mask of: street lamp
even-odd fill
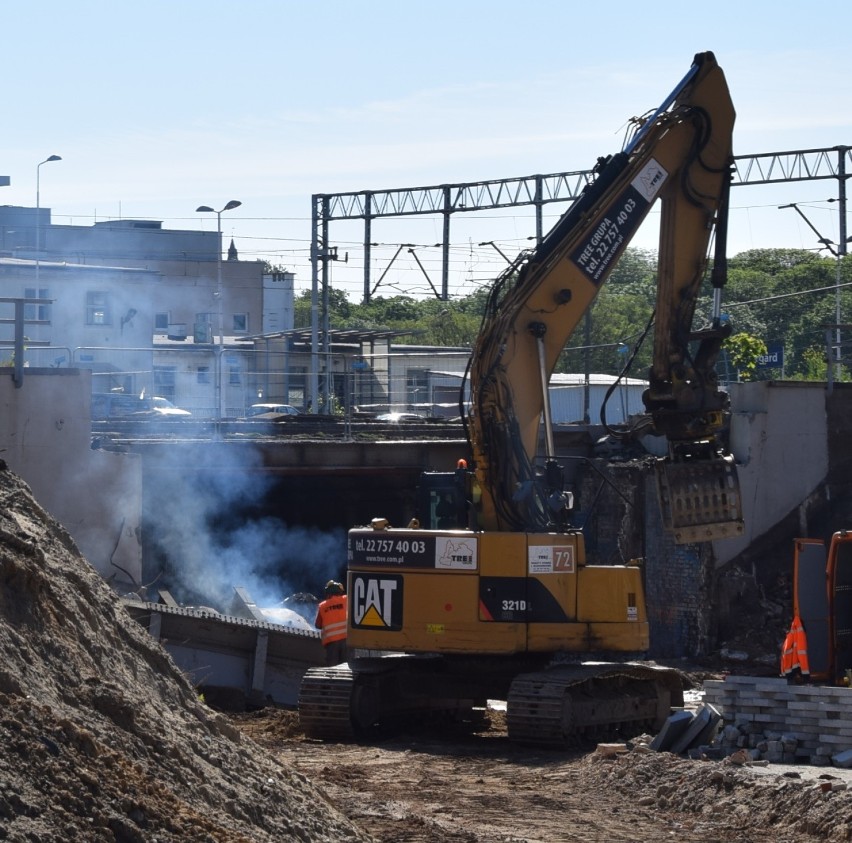
[[[195,212],[213,213],[217,214],[217,233],[218,237],[217,260],[217,287],[218,321],[218,373],[216,379],[216,406],[217,418],[222,419],[222,396],[223,392],[222,385],[223,373],[222,358],[224,346],[223,303],[222,274],[222,244],[221,217],[222,213],[239,207],[242,203],[237,200],[231,200],[220,210],[216,210],[210,206],[204,205],[198,207]]]
[[[39,273],[40,234],[41,229],[40,206],[40,167],[46,163],[62,160],[60,156],[53,154],[37,165],[37,180],[36,203],[36,265],[35,269],[36,281],[36,286],[38,285]]]

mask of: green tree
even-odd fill
[[[824,344],[825,328],[836,321],[836,284],[839,270],[843,281],[849,270],[848,258],[841,262],[804,250],[771,249],[745,252],[730,260],[728,284],[724,291],[725,306],[737,328],[761,337],[768,343],[783,342],[785,351],[785,376],[793,378],[812,379],[815,371],[813,357],[805,358],[806,351]],[[841,304],[844,313],[850,313],[852,295],[841,288]]]
[[[329,287],[328,296],[329,326],[338,328],[351,327],[348,323],[353,311],[353,306],[346,296],[345,292]],[[310,290],[305,290],[294,301],[294,328],[306,328],[311,326],[312,300],[312,294]],[[322,311],[322,301],[321,296],[318,302],[318,311]]]
[[[723,346],[728,353],[731,362],[738,372],[740,379],[746,381],[750,380],[756,368],[759,356],[767,354],[767,344],[761,339],[745,332],[735,333],[723,342]]]
[[[795,380],[822,381],[827,379],[827,361],[824,348],[814,347],[810,347],[803,350],[801,354],[802,364],[799,372],[793,375],[790,379]]]

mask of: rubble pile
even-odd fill
[[[685,709],[676,711],[669,717],[661,730],[653,739],[645,742],[650,750],[665,751],[699,760],[718,760],[735,757],[736,763],[764,761],[768,763],[787,764],[804,763],[822,767],[833,766],[844,769],[852,769],[852,749],[838,749],[837,744],[825,743],[816,746],[809,736],[789,731],[776,731],[764,728],[753,714],[730,712],[735,721],[725,724],[722,714],[710,704],[703,704],[696,713]],[[849,721],[845,720],[834,726],[835,731],[844,732]],[[794,716],[802,711],[794,709],[794,714],[787,718],[801,725],[801,720]],[[829,741],[837,735],[822,734],[822,741]],[[852,729],[845,740],[847,745],[852,744]],[[772,722],[781,722],[773,715]],[[822,716],[825,721],[827,712],[823,711]],[[764,721],[771,716],[763,714]]]
[[[852,841],[852,792],[838,775],[826,772],[815,778],[806,778],[794,772],[773,773],[771,765],[754,767],[731,760],[698,762],[666,753],[656,753],[641,745],[632,751],[607,757],[592,754],[586,763],[597,772],[597,780],[588,782],[589,792],[612,791],[654,812],[661,829],[676,823],[680,840],[746,840],[779,843],[817,839],[824,841]]]
[[[724,758],[737,753],[751,761],[764,760],[770,763],[780,763],[784,764],[805,763],[822,767],[833,766],[844,769],[852,769],[852,750],[838,751],[827,745],[818,746],[813,752],[805,751],[800,737],[794,733],[783,733],[771,731],[764,732],[751,721],[745,720],[726,725],[721,731],[712,749],[718,749]]]
[[[206,706],[163,649],[126,612],[99,574],[81,557],[68,533],[33,500],[29,488],[0,462],[0,744],[0,841],[95,841],[133,843],[202,841],[209,843],[264,843],[274,841],[367,841],[367,835],[348,821],[302,776],[275,758]]]

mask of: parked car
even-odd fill
[[[379,421],[399,423],[399,422],[412,421],[423,421],[426,417],[415,413],[401,412],[391,412],[377,415],[376,418]]]
[[[166,416],[191,416],[190,412],[184,409],[176,407],[172,402],[165,398],[156,396],[149,399],[140,399],[144,402],[151,402],[142,412],[151,412],[157,415]]]
[[[252,404],[246,413],[246,418],[265,416],[269,414],[286,415],[298,415],[300,411],[294,406],[287,404],[266,403]]]
[[[96,393],[92,395],[91,408],[91,416],[93,420],[101,420],[116,418],[147,416],[152,417],[191,417],[191,412],[177,407],[165,397],[147,397],[118,392],[116,393]]]

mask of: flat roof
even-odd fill
[[[329,343],[333,345],[356,345],[386,339],[392,339],[396,337],[417,334],[418,330],[360,329],[329,329],[328,334]],[[293,346],[312,346],[313,328],[295,328],[282,331],[241,337],[242,342],[252,342],[278,339],[289,340]],[[325,332],[319,330],[319,336],[321,341]]]

